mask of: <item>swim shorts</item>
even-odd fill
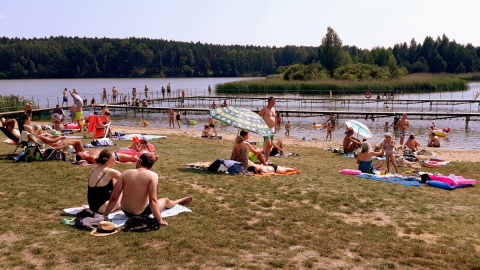
[[[83,111],[77,111],[76,114],[76,120],[78,120],[78,121],[82,119],[83,113]]]
[[[398,130],[399,136],[403,137],[401,136],[405,137],[406,135],[406,130],[402,130],[400,129]]]

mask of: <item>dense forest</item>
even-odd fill
[[[122,39],[104,38],[56,37],[27,39],[23,38],[0,38],[0,79],[37,78],[108,78],[157,77],[212,77],[263,76],[279,73],[284,73],[293,65],[307,66],[306,70],[317,70],[321,77],[348,79],[354,69],[357,74],[368,68],[370,73],[381,74],[382,70],[377,70],[370,67],[387,68],[392,72],[389,76],[396,77],[409,73],[463,73],[480,71],[480,48],[470,44],[464,45],[458,44],[444,35],[435,39],[427,36],[421,44],[412,39],[409,43],[395,44],[393,48],[375,47],[370,50],[358,48],[354,46],[343,46],[337,34],[329,27],[326,35],[318,47],[293,46],[275,47],[206,44],[202,43],[169,41],[161,39],[135,38]],[[309,79],[302,75],[300,79]]]

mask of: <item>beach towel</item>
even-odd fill
[[[362,173],[355,176],[362,178],[379,181],[381,182],[385,182],[404,185],[407,186],[422,186],[421,179],[414,177],[402,177],[386,174],[388,175],[376,175],[372,174]]]
[[[139,137],[144,137],[148,140],[156,139],[160,139],[167,138],[166,136],[158,135],[153,135],[135,134],[127,134],[124,136],[119,137],[120,140],[132,140],[134,136]]]
[[[196,162],[194,163],[180,164],[181,166],[185,166],[187,168],[192,169],[203,170],[207,170],[208,168],[212,163],[213,162]]]
[[[279,176],[283,176],[297,174],[302,172],[301,170],[297,170],[293,172],[288,172],[284,174],[277,173],[273,174],[252,174],[253,176],[258,177],[262,177]]]
[[[162,218],[164,218],[174,216],[184,212],[192,212],[192,210],[182,205],[177,204],[173,207],[169,209],[162,209],[161,214]],[[120,210],[109,214],[108,217],[114,224],[115,222],[115,227],[120,227],[124,225],[128,218],[127,217],[124,213],[124,212]],[[75,215],[85,209],[89,209],[89,205],[84,205],[82,206],[63,209],[63,212],[70,215]],[[154,215],[150,215],[151,217]]]

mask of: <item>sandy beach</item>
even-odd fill
[[[441,148],[420,147],[420,150],[424,149],[433,153],[433,156],[453,162],[480,162],[480,150],[453,149]],[[196,131],[177,129],[169,129],[154,127],[148,127],[118,126],[114,126],[116,131],[123,131],[127,133],[136,133],[162,135],[179,135],[193,137],[198,137],[200,140],[201,130]],[[327,148],[342,148],[342,142],[338,141],[308,140],[303,140],[287,137],[282,134],[279,138],[283,140],[287,152],[288,150],[288,146],[295,146],[314,147],[322,149]],[[233,141],[236,135],[237,134],[227,133],[223,132],[221,135],[224,140],[229,140]],[[252,134],[250,139],[253,141],[259,141],[263,139],[258,135]],[[420,156],[420,158],[429,158],[429,156]]]

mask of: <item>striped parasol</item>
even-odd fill
[[[272,130],[266,124],[262,118],[257,114],[247,109],[242,108],[238,107],[228,106],[226,107],[218,107],[214,109],[210,110],[210,115],[215,119],[219,121],[237,128],[255,133],[261,135],[268,135],[273,134]]]

